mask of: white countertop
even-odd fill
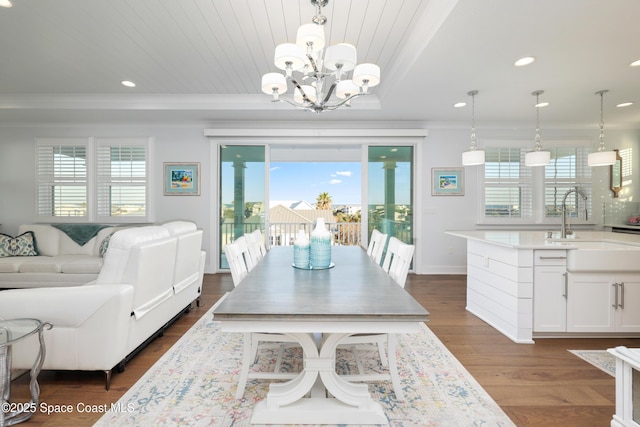
[[[507,247],[523,249],[579,249],[572,243],[583,241],[583,242],[598,241],[624,244],[629,245],[640,246],[640,235],[634,234],[617,233],[604,231],[575,231],[572,237],[565,239],[546,239],[547,231],[524,231],[502,230],[453,230],[444,232],[451,235],[468,239],[469,240],[475,240]],[[560,233],[554,230],[554,237]]]

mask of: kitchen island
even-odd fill
[[[640,235],[599,231],[580,231],[566,239],[548,238],[545,231],[516,231],[483,230],[479,231],[448,231],[447,234],[467,239],[467,310],[483,320],[517,343],[534,343],[534,338],[559,337],[640,336]]]

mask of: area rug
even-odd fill
[[[243,345],[242,334],[221,332],[219,323],[212,320],[211,313],[207,313],[167,352],[141,378],[112,408],[120,408],[105,414],[95,426],[249,426],[253,407],[267,394],[269,382],[256,380],[248,382],[244,399],[237,400],[234,396],[241,363]],[[399,335],[397,357],[405,401],[397,402],[391,383],[381,382],[369,383],[369,388],[375,400],[380,402],[391,426],[411,427],[442,426],[515,426],[494,401],[429,329],[425,326],[419,334]],[[276,350],[260,350],[255,370],[269,369],[276,359]],[[294,360],[284,365],[283,369],[298,370],[302,363],[301,350],[288,348],[284,360]],[[379,369],[377,351],[362,351],[359,356],[367,369]],[[349,372],[355,369],[351,364],[350,350],[340,350],[338,372]]]
[[[615,356],[609,353],[605,350],[569,350],[570,352],[608,374],[615,377]]]

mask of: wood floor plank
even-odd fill
[[[517,426],[571,427],[608,426],[614,412],[615,398],[614,378],[569,353],[568,349],[604,349],[621,345],[640,348],[640,339],[538,339],[535,344],[516,344],[465,310],[466,290],[466,275],[409,275],[405,288],[431,313],[428,326],[486,390]],[[41,401],[48,405],[109,404],[118,400],[179,338],[190,327],[226,292],[234,288],[229,274],[206,275],[200,306],[180,318],[160,337],[153,341],[127,364],[124,373],[114,373],[110,392],[105,390],[103,373],[97,372],[62,372],[46,371],[40,374]],[[74,410],[70,413],[43,414],[38,412],[24,425],[53,427],[62,426],[91,426],[102,414],[85,414]],[[12,401],[26,400],[28,395],[28,379],[24,376],[12,383]]]

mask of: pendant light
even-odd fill
[[[550,163],[550,152],[542,150],[539,121],[539,109],[544,106],[548,105],[547,103],[541,104],[539,101],[539,96],[545,92],[541,90],[538,90],[531,93],[536,97],[536,102],[535,106],[536,110],[536,130],[534,150],[525,154],[525,165],[530,167],[545,166]]]
[[[472,116],[471,139],[471,145],[468,151],[462,153],[462,162],[463,166],[480,165],[485,163],[485,151],[477,149],[477,144],[475,126],[475,97],[478,93],[477,89],[471,91],[467,94],[472,97]]]
[[[615,151],[605,151],[604,134],[603,107],[603,95],[609,90],[602,90],[595,93],[600,96],[600,124],[599,146],[598,151],[588,154],[588,165],[591,167],[613,165],[616,161],[616,155]]]

